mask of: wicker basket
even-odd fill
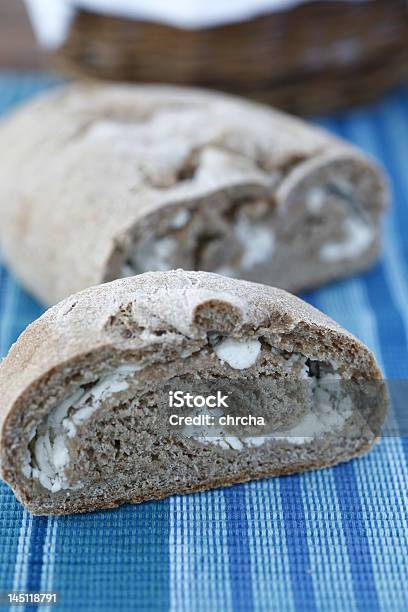
[[[241,23],[193,31],[157,24],[104,16],[81,11],[77,13],[67,39],[56,55],[60,68],[92,77],[137,82],[159,82],[210,87],[252,97],[301,114],[328,111],[372,100],[408,77],[408,10],[406,0],[373,0],[365,3],[331,2],[310,2],[289,11],[271,14]]]

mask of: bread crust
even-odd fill
[[[138,229],[142,232],[158,223],[155,214],[188,206],[194,211],[210,198],[267,198],[278,209],[296,215],[296,196],[313,174],[324,176],[335,163],[339,169],[346,163],[362,198],[362,203],[376,224],[388,197],[385,181],[376,164],[349,145],[315,127],[264,106],[219,93],[182,88],[157,86],[82,85],[74,84],[49,94],[19,110],[0,127],[0,161],[3,171],[0,193],[1,224],[0,235],[5,257],[24,285],[44,303],[52,304],[79,290],[120,277],[121,262]],[[378,238],[369,251],[333,269],[327,264],[314,274],[314,264],[309,263],[308,287],[368,266],[378,256]],[[279,278],[279,286],[296,292],[300,287],[303,271],[299,279]],[[261,278],[243,277],[274,284],[265,272],[260,272]]]

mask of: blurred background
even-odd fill
[[[27,0],[2,0],[0,7],[0,65],[6,68],[48,68],[66,75],[139,82],[163,82],[214,88],[251,97],[300,114],[324,113],[371,101],[408,79],[408,13],[406,0],[261,0],[228,2],[224,0],[210,0],[204,3],[179,1],[171,3],[158,0]],[[33,27],[41,44],[36,44]]]
[[[0,4],[0,69],[33,69],[47,66],[47,61],[46,54],[42,52],[36,40],[23,0],[2,0]]]

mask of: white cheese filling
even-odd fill
[[[274,233],[270,227],[259,224],[255,224],[244,218],[240,218],[236,225],[236,234],[244,249],[241,259],[240,265],[245,270],[249,270],[258,264],[265,263],[271,258],[275,250],[275,237]]]
[[[240,370],[246,369],[254,365],[261,351],[261,342],[257,339],[239,339],[227,338],[215,345],[214,350],[215,353],[220,360],[229,364],[232,368]]]
[[[327,200],[327,191],[321,187],[312,187],[308,192],[306,196],[306,206],[309,212],[313,214],[317,214],[321,212]]]
[[[191,213],[189,210],[185,209],[180,209],[174,216],[172,220],[171,219],[170,227],[174,229],[180,229],[186,225],[190,219],[191,217]]]
[[[295,445],[300,445],[311,441],[327,433],[341,430],[347,420],[352,414],[352,402],[350,396],[337,394],[338,387],[332,385],[336,381],[340,381],[341,377],[337,372],[337,364],[331,360],[327,362],[334,372],[322,372],[319,378],[310,375],[307,358],[294,352],[285,362],[284,368],[289,373],[293,373],[295,367],[300,380],[309,380],[313,392],[311,410],[295,424],[288,428],[274,431],[263,436],[236,436],[220,427],[185,427],[183,433],[188,437],[192,437],[205,444],[214,444],[225,449],[241,450],[247,447],[258,447],[272,440],[283,440]],[[249,367],[254,364],[261,348],[257,349],[254,340],[239,340],[227,339],[214,346],[214,351],[220,359],[239,369],[244,369],[238,366]],[[210,412],[211,416],[223,416],[222,410],[217,409]],[[279,349],[271,349],[277,354]]]
[[[316,402],[314,408],[291,427],[283,430],[277,430],[267,435],[239,437],[217,427],[199,428],[195,430],[191,427],[184,429],[183,433],[187,436],[192,436],[199,441],[205,444],[214,444],[225,449],[242,450],[246,448],[260,447],[266,443],[274,440],[283,441],[296,445],[301,445],[309,442],[325,434],[340,431],[348,418],[352,415],[352,405],[350,396],[346,396],[340,400],[334,408],[331,404],[332,402],[329,392],[319,388],[319,395],[315,394]],[[214,409],[210,415],[216,416]]]
[[[234,226],[235,235],[242,252],[238,268],[248,271],[261,264],[267,264],[276,250],[276,239],[273,230],[267,225],[256,223],[246,218],[241,216]],[[165,271],[174,267],[174,258],[177,254],[178,245],[176,236],[159,238],[151,236],[150,240],[145,240],[141,245],[134,248],[129,255],[128,261],[122,267],[122,277],[132,276],[138,273],[146,271]],[[182,208],[174,216],[169,225],[169,230],[176,230],[185,226],[191,218],[191,212]],[[233,266],[227,263],[215,271],[233,277],[235,273]]]
[[[130,262],[123,266],[122,276],[131,276],[144,271],[167,271],[171,267],[170,260],[175,253],[177,248],[177,242],[173,239],[169,237],[165,237],[159,239],[152,237],[150,241],[145,242],[141,247],[135,249],[130,258]]]
[[[351,259],[361,256],[372,244],[375,238],[375,233],[372,227],[357,217],[344,219],[344,231],[347,237],[342,242],[334,243],[328,243],[322,246],[320,250],[320,256],[323,261],[330,262],[335,262],[340,260]]]
[[[30,435],[32,450],[28,447],[22,469],[24,477],[38,479],[41,485],[52,492],[56,492],[62,489],[81,487],[80,482],[75,486],[69,485],[65,474],[65,469],[69,463],[69,451],[67,445],[67,438],[72,438],[76,435],[77,427],[90,418],[107,398],[128,389],[127,378],[141,369],[141,365],[133,364],[121,365],[112,373],[95,382],[91,387],[80,387],[51,411],[47,419],[45,432],[37,435],[35,428]]]

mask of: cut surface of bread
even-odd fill
[[[88,286],[148,271],[178,269],[204,270],[272,285],[296,292],[366,268],[377,258],[380,241],[380,218],[388,197],[383,175],[374,162],[348,144],[311,125],[261,105],[218,93],[184,88],[154,86],[84,85],[72,84],[29,104],[4,121],[0,129],[0,163],[3,170],[0,188],[1,242],[5,257],[26,287],[48,305]]]
[[[34,514],[62,514],[87,511],[262,478],[329,466],[366,452],[378,438],[388,403],[380,372],[371,353],[355,338],[317,310],[285,291],[203,272],[177,271],[144,274],[87,289],[54,306],[25,330],[0,367],[1,474],[21,502]],[[178,403],[189,394],[193,401],[190,407]],[[202,423],[203,417],[214,417],[215,424]]]

